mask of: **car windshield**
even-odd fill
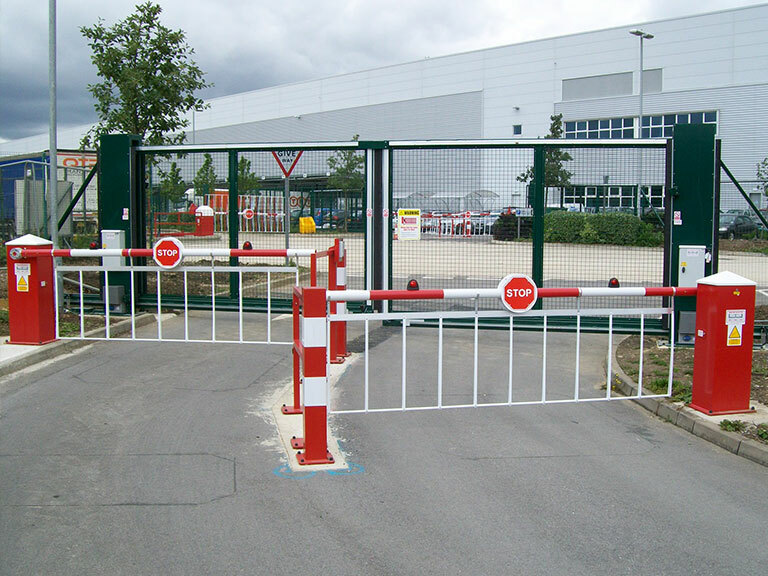
[[[720,216],[720,225],[727,225],[731,223],[735,220],[736,216],[735,214],[724,214]]]

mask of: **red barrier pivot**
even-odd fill
[[[708,415],[718,415],[751,412],[750,401],[756,283],[729,272],[721,272],[698,281],[693,383],[691,407]]]
[[[53,259],[50,250],[52,242],[30,234],[6,243],[10,344],[30,344],[37,345],[47,343],[56,340]],[[47,254],[29,257],[22,256],[24,248],[47,248]]]

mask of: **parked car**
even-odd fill
[[[719,236],[723,238],[733,239],[756,233],[758,228],[754,221],[750,218],[742,214],[732,213],[725,213],[720,215],[719,226]]]

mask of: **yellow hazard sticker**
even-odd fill
[[[730,329],[728,333],[727,342],[727,346],[741,346],[742,344],[741,326],[737,325],[733,325]]]
[[[27,292],[29,291],[29,287],[27,279],[23,276],[18,276],[17,279],[17,292]]]

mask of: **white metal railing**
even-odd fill
[[[273,280],[280,277],[291,286],[299,285],[299,268],[295,266],[217,266],[215,262],[207,266],[180,266],[171,270],[165,270],[156,266],[89,266],[59,265],[53,271],[57,280],[59,275],[76,275],[74,281],[79,287],[77,292],[61,292],[63,283],[55,282],[56,337],[62,339],[158,341],[175,342],[201,342],[291,345],[290,330],[285,330],[285,339],[274,338],[273,323],[278,315],[273,312]],[[183,336],[170,336],[164,332],[163,306],[163,278],[169,274],[181,275],[183,279]],[[134,288],[137,272],[154,276],[157,290],[156,317],[156,335],[149,335],[147,330],[137,331],[137,304]],[[232,313],[228,314],[225,328],[228,333],[237,336],[217,337],[217,320],[216,299],[221,294],[222,282],[217,289],[216,274],[238,274],[238,304],[236,312],[236,329],[232,330]],[[112,312],[112,306],[119,303],[110,301],[110,273],[120,272],[130,274],[130,309],[123,315],[130,320],[129,336],[118,336],[113,334],[112,319],[119,316]],[[99,307],[104,315],[104,328],[95,335],[86,330],[85,273],[104,273],[104,302]],[[193,322],[190,313],[190,277],[192,275],[210,275],[209,292],[203,296],[211,298],[210,323],[210,337],[200,337],[203,322]],[[257,286],[266,291],[266,317],[250,313],[246,316],[243,303],[243,290]],[[64,304],[69,298],[77,302],[74,311],[79,319],[79,332],[74,337],[60,334],[60,304]],[[258,317],[264,326],[262,339],[249,337],[245,328],[252,326]],[[257,275],[267,276],[265,282],[248,281],[250,277],[257,280]],[[219,316],[226,314],[220,310]]]
[[[663,308],[550,310],[536,310],[514,315],[499,311],[452,311],[393,313],[339,314],[333,317],[334,321],[349,322],[350,326],[356,323],[363,326],[364,349],[357,361],[363,363],[362,382],[355,382],[356,390],[348,390],[348,378],[339,381],[344,383],[344,390],[328,388],[329,412],[339,414],[409,411],[477,407],[488,407],[585,402],[600,402],[627,399],[669,397],[672,393],[675,344],[673,339],[669,346],[669,371],[666,394],[643,394],[643,344],[646,331],[645,320],[649,317],[670,316],[671,334],[675,333],[673,308]],[[436,376],[433,390],[436,400],[433,404],[408,404],[407,358],[408,354],[408,326],[429,321],[437,323],[436,335],[437,341]],[[505,387],[506,401],[482,402],[479,397],[479,368],[480,362],[479,319],[495,319],[508,324],[508,350],[506,361],[508,375]],[[471,394],[472,401],[453,404],[445,402],[444,379],[446,321],[473,322],[473,360],[471,381],[467,382],[463,394],[466,398]],[[613,370],[614,321],[615,317],[638,317],[640,326],[640,342],[637,392],[631,397],[614,395],[611,385]],[[576,329],[573,334],[574,368],[572,392],[568,397],[554,398],[550,397],[555,390],[548,382],[548,319],[554,317],[576,317]],[[587,396],[581,392],[582,317],[603,317],[608,319],[606,385],[604,394]],[[541,376],[540,385],[533,398],[520,399],[515,397],[516,384],[527,376],[515,371],[515,321],[522,317],[542,319]],[[370,347],[371,323],[393,321],[401,323],[400,332],[401,345],[399,395],[399,405],[371,406],[371,394],[376,388],[389,386],[390,397],[398,392],[391,383],[382,382],[382,375],[391,372],[394,367],[390,364],[384,365],[372,355]],[[343,392],[345,406],[352,395],[357,407],[341,407],[339,395]],[[424,386],[426,365],[420,372],[419,385]],[[562,381],[556,391],[559,396],[563,395]],[[371,381],[372,372],[377,374],[376,382]]]

